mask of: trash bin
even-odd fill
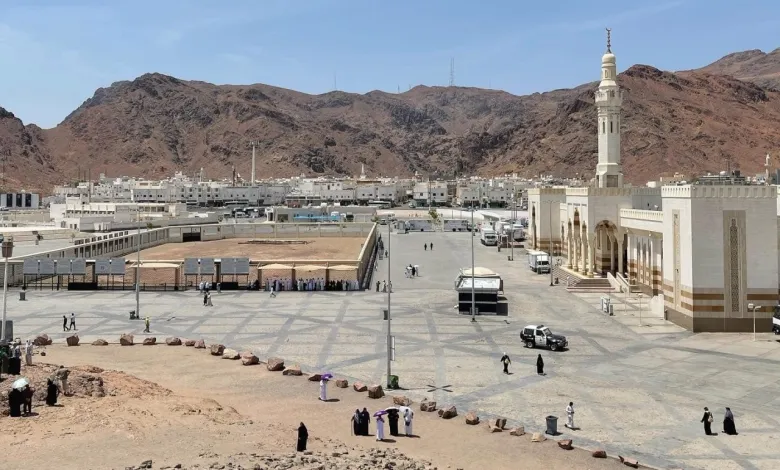
[[[22,301],[26,301],[26,292],[24,291],[20,291],[19,294],[19,300]]]
[[[557,422],[558,418],[555,416],[547,416],[546,419],[546,429],[545,433],[554,436],[558,434],[557,431]]]
[[[388,387],[388,389],[392,389],[396,390],[400,388],[399,385],[399,377],[396,375],[390,375]]]

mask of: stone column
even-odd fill
[[[595,234],[590,234],[588,238],[588,243],[587,248],[589,249],[588,260],[588,264],[587,269],[589,277],[594,277],[596,270],[596,257],[595,259],[596,251],[596,245]]]
[[[625,275],[624,269],[623,256],[624,248],[623,244],[624,242],[622,233],[618,233],[617,242],[618,240],[618,271],[621,275]]]
[[[615,272],[615,241],[611,233],[608,233],[607,238],[609,243],[610,263],[610,272],[614,274]]]
[[[655,261],[654,257],[655,247],[654,238],[649,236],[648,251],[648,283],[651,290],[651,295],[655,288],[655,284],[654,271]]]
[[[591,248],[592,236],[586,233],[583,238],[583,273],[587,276],[592,276],[592,271],[591,264],[592,266]]]
[[[572,270],[573,264],[573,259],[574,255],[573,250],[573,241],[572,237],[571,226],[567,226],[568,231],[567,236],[567,246],[568,268]]]

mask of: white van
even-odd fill
[[[550,263],[550,257],[548,253],[542,251],[532,250],[528,250],[529,268],[533,271],[538,274],[549,273],[551,268]]]
[[[486,246],[495,246],[498,242],[498,238],[496,233],[492,228],[483,227],[481,231],[480,240],[481,243]]]
[[[444,219],[443,224],[443,231],[468,231],[469,227],[467,221],[463,219]]]
[[[406,226],[408,231],[435,231],[432,221],[427,219],[411,219],[406,222]]]

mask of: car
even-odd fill
[[[549,328],[543,325],[527,325],[520,333],[521,338],[526,348],[546,347],[553,351],[561,350],[568,347],[568,342],[566,336],[553,334]]]

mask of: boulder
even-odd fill
[[[165,341],[167,345],[172,346],[177,346],[182,345],[182,342],[180,338],[174,337],[167,337]]]
[[[46,334],[40,334],[33,340],[33,344],[36,346],[47,346],[52,344],[52,339]]]
[[[348,388],[349,384],[348,380],[344,379],[336,379],[335,382],[335,386],[339,388]]]
[[[457,416],[457,410],[455,406],[449,405],[451,406],[446,406],[440,409],[439,408],[438,414],[441,418],[445,419],[449,419],[453,418]]]
[[[546,436],[545,435],[539,432],[534,432],[531,440],[533,442],[542,442],[546,440]]]
[[[409,406],[412,404],[412,400],[405,396],[394,396],[392,397],[393,401],[393,404],[397,406]]]
[[[493,426],[497,427],[502,430],[506,428],[506,423],[508,421],[504,418],[495,418],[490,420],[490,424]]]
[[[120,336],[120,340],[119,341],[121,346],[132,346],[134,343],[134,336],[129,334],[124,334]]]
[[[250,351],[242,351],[240,354],[242,365],[248,366],[249,365],[254,365],[259,364],[259,357],[254,354]]]
[[[309,375],[307,380],[309,381],[313,381],[318,382],[322,379],[322,374],[314,373]]]
[[[143,345],[156,345],[156,337],[148,337],[143,339]]]
[[[235,360],[239,359],[240,357],[239,353],[235,350],[234,349],[226,348],[225,350],[224,348],[222,355],[222,359],[226,359]]]
[[[494,433],[500,432],[504,431],[500,428],[494,425],[489,423],[488,426],[488,428],[489,432]]]
[[[223,353],[225,349],[225,346],[220,344],[212,344],[210,347],[210,354],[214,356],[222,356]]]
[[[294,365],[289,367],[285,367],[283,371],[283,375],[294,376],[301,376],[302,372],[299,365]]]
[[[79,339],[78,335],[74,334],[67,337],[66,340],[67,346],[78,346],[79,344]]]
[[[188,347],[192,347],[195,346],[196,342],[195,340],[191,339],[187,339],[184,341],[184,345]]]
[[[623,464],[632,468],[637,468],[639,467],[639,463],[636,459],[619,456],[619,459]]]
[[[519,426],[510,430],[510,435],[515,436],[523,436],[525,433],[524,428],[523,426]]]
[[[437,402],[428,400],[427,398],[423,398],[422,402],[420,404],[420,410],[426,412],[431,412],[436,411],[437,407]]]
[[[365,392],[369,389],[366,385],[361,382],[354,382],[353,385],[353,390],[357,392]]]
[[[194,348],[197,349],[206,349],[206,345],[204,340],[202,339],[195,341]]]
[[[480,420],[480,418],[473,412],[468,412],[465,417],[466,424],[471,425],[475,425],[479,424]]]
[[[592,457],[595,458],[607,458],[607,454],[605,450],[601,449],[597,449],[592,452]]]
[[[368,397],[372,399],[378,399],[384,397],[385,394],[381,385],[376,384],[368,387]]]
[[[560,448],[566,450],[571,450],[573,449],[572,440],[570,439],[562,439],[564,440],[559,440],[557,443]]]
[[[94,346],[106,346],[109,344],[106,340],[102,339],[97,339],[91,344]]]
[[[280,358],[276,357],[272,357],[267,360],[267,370],[272,371],[283,371],[285,367],[284,364],[284,360]]]

